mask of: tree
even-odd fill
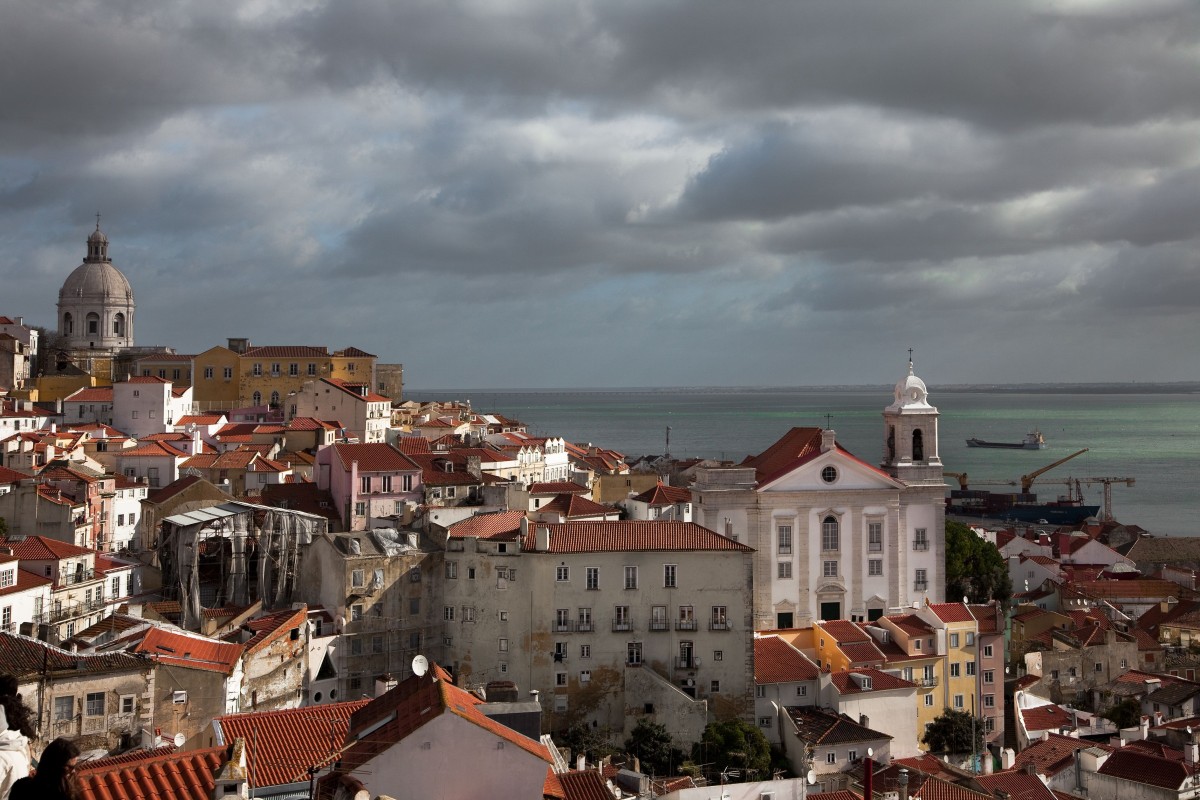
[[[722,722],[710,723],[704,730],[700,743],[694,746],[693,757],[695,761],[711,764],[713,772],[723,772],[727,769],[740,771],[743,779],[768,779],[772,773],[772,755],[769,741],[757,726],[738,719],[732,719]]]
[[[674,767],[683,761],[683,752],[674,746],[672,738],[664,725],[651,722],[648,718],[643,717],[638,722],[623,746],[627,753],[638,758],[642,772],[653,775],[671,775]]]
[[[980,719],[975,719],[968,712],[951,709],[947,709],[929,725],[922,740],[932,752],[955,753],[980,752],[983,746],[984,721]]]
[[[606,735],[607,729],[603,732],[591,726],[585,722],[580,722],[570,727],[563,733],[554,735],[556,744],[566,747],[571,751],[572,758],[584,753],[591,761],[598,761],[606,756],[613,754],[615,748],[609,742]]]
[[[1012,584],[1007,565],[997,548],[976,534],[965,524],[948,519],[945,524],[946,566],[946,578],[945,597],[948,602],[957,602],[959,598],[966,597],[972,603],[985,603],[993,599],[1007,606],[1012,597]]]
[[[1128,697],[1105,710],[1100,716],[1114,723],[1118,729],[1134,727],[1140,724],[1142,714],[1140,702],[1135,697]]]

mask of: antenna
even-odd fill
[[[429,666],[428,659],[424,656],[419,654],[414,657],[411,663],[411,667],[414,674],[419,677],[424,675],[428,672]]]
[[[812,785],[816,783],[816,774],[814,770],[810,769],[806,775],[806,780],[809,785]]]

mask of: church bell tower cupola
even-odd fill
[[[87,255],[85,259],[85,263],[111,263],[111,259],[108,255],[108,237],[100,230],[99,213],[97,217],[96,227],[93,233],[89,236],[87,241],[88,247]]]
[[[938,410],[929,403],[926,385],[915,373],[910,349],[907,375],[895,385],[893,403],[884,410],[884,442],[882,467],[892,476],[909,484],[944,483],[938,447]]]

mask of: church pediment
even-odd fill
[[[799,465],[793,469],[760,487],[760,491],[769,492],[864,490],[895,490],[904,488],[902,484],[882,471],[841,450],[831,450]]]

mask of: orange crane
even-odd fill
[[[1089,451],[1089,448],[1084,448],[1080,450],[1041,468],[1021,476],[1020,481],[1022,493],[1027,494],[1030,492],[1032,485],[1038,476]]]
[[[1114,483],[1123,483],[1127,486],[1131,487],[1135,485],[1135,478],[1129,477],[1089,477],[1084,480],[1090,486],[1095,483],[1099,483],[1103,485],[1103,513],[1105,522],[1113,520],[1112,513],[1112,503],[1111,488]]]

